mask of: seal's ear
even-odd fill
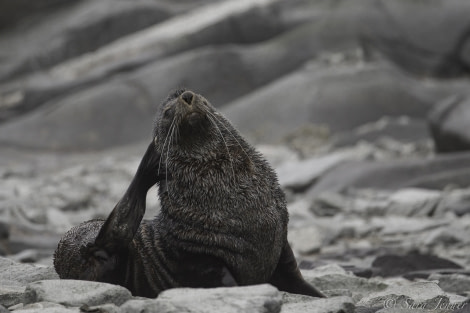
[[[93,245],[93,249],[98,252],[102,249],[104,250],[103,255],[109,255],[127,248],[136,233],[145,212],[146,196],[149,189],[165,176],[159,174],[158,164],[160,160],[160,155],[155,148],[155,141],[153,140],[149,145],[141,161],[137,171],[130,185],[101,228],[99,233]]]

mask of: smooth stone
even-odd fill
[[[192,313],[191,308],[186,308],[178,307],[167,301],[160,301],[157,299],[150,299],[148,300],[130,300],[126,302],[120,307],[110,307],[106,308],[112,313],[135,313],[148,312],[171,313],[177,313],[179,312]],[[103,308],[105,306],[99,306],[99,308]]]
[[[327,230],[322,227],[318,225],[307,225],[309,226],[297,227],[288,230],[288,240],[293,250],[298,252],[301,254],[310,254],[319,252],[324,244],[326,244],[328,239]]]
[[[445,246],[449,246],[459,244],[468,243],[469,241],[470,232],[466,229],[452,224],[445,228],[439,228],[423,233],[420,241],[422,242],[424,246],[428,247]]]
[[[394,255],[390,254],[379,256],[372,262],[373,272],[374,270],[374,276],[389,277],[402,275],[407,273],[420,270],[441,269],[449,269],[451,268],[460,269],[463,267],[451,261],[433,255],[416,253],[416,251],[405,255]]]
[[[232,313],[245,312],[276,313],[280,311],[282,303],[282,298],[281,294],[275,287],[266,284],[253,286],[241,287],[204,289],[182,288],[165,290],[157,297],[157,302],[168,303],[183,312],[194,313],[198,312],[215,313]]]
[[[360,126],[351,132],[342,132],[335,134],[331,140],[334,147],[344,147],[358,144],[360,142],[367,142],[375,144],[381,144],[384,138],[390,138],[404,144],[420,144],[429,140],[431,140],[431,137],[427,123],[422,119],[403,117],[394,118],[384,117],[380,119],[380,120]]]
[[[39,251],[34,249],[26,249],[14,255],[9,256],[11,259],[17,262],[24,263],[34,263],[38,261],[40,257],[39,255]]]
[[[16,305],[23,302],[25,287],[16,285],[13,283],[9,283],[8,281],[4,281],[0,280],[0,304],[6,307],[8,307]]]
[[[306,280],[319,289],[328,296],[350,296],[356,301],[360,299],[364,296],[372,292],[383,290],[387,287],[387,284],[381,281],[373,279],[367,279],[355,276],[351,273],[346,271],[338,265],[334,264],[319,267],[312,270],[302,270],[302,274]]]
[[[357,304],[359,306],[374,307],[383,306],[386,299],[395,306],[401,307],[410,303],[421,304],[429,308],[434,305],[435,307],[442,298],[451,303],[461,303],[465,301],[465,298],[460,296],[450,294],[446,295],[442,289],[434,282],[421,281],[423,282],[416,282],[404,285],[402,284],[392,285],[384,290],[372,293],[369,294],[361,299]]]
[[[338,193],[332,193],[326,192],[319,195],[313,199],[312,203],[310,207],[310,211],[316,216],[334,216],[344,211],[350,209],[351,205],[350,201],[348,201],[347,197]]]
[[[77,307],[72,308],[63,306],[55,303],[47,302],[38,302],[36,303],[28,304],[18,309],[15,309],[14,312],[27,313],[62,313],[60,312],[69,313],[74,313],[83,312]]]
[[[308,187],[319,177],[329,169],[343,161],[355,157],[355,155],[351,153],[343,153],[339,152],[320,157],[310,158],[310,159],[287,163],[277,169],[278,177],[280,185],[285,188],[291,189],[295,191],[301,191]]]
[[[159,3],[143,0],[138,0],[133,3],[119,2],[114,2],[107,0],[81,1],[74,5],[70,4],[63,5],[30,19],[27,23],[6,30],[7,36],[2,37],[1,44],[4,48],[4,60],[0,64],[0,79],[15,78],[19,75],[40,70],[44,70],[64,61],[95,50],[119,38],[157,23],[169,17],[169,12]],[[106,26],[106,31],[98,36],[91,36],[91,34],[98,32]],[[46,46],[40,44],[44,42],[51,42]],[[24,41],[19,41],[18,37],[24,38]],[[28,12],[27,7],[23,10]]]
[[[293,150],[286,146],[276,145],[269,145],[265,144],[263,145],[257,145],[256,148],[267,160],[275,169],[282,167],[286,163],[299,161],[299,155]]]
[[[412,157],[399,160],[363,161],[346,161],[334,167],[317,180],[316,184],[312,186],[306,195],[309,199],[313,199],[320,194],[324,192],[339,192],[352,189],[357,189],[370,188],[395,191],[404,188],[412,187],[437,190],[442,190],[446,187],[451,186],[457,187],[470,185],[470,181],[468,173],[470,173],[470,153],[451,153],[453,154],[439,155],[427,158]]]
[[[415,188],[404,188],[406,189],[401,189],[389,196],[390,205],[387,209],[387,214],[398,214],[406,216],[431,216],[438,204],[441,198],[441,193],[440,191]]]
[[[139,313],[148,312],[146,310],[153,312],[160,312],[160,310],[156,309],[152,311],[151,309],[142,305],[138,305],[134,308],[131,303],[134,302],[141,304],[142,301],[136,300],[129,300],[119,307],[114,304],[106,304],[95,306],[91,306],[85,305],[80,307],[80,312],[99,313]]]
[[[293,202],[288,202],[287,207],[289,214],[289,227],[294,228],[300,225],[305,224],[306,221],[310,221],[314,222],[314,216],[310,210],[311,205],[310,201],[308,201],[302,198],[301,198],[291,201]]]
[[[307,297],[311,299],[303,299],[303,301],[300,301],[284,303],[281,310],[281,313],[300,313],[298,312],[307,313],[351,313],[355,312],[355,308],[354,301],[350,297],[342,296],[337,297],[332,297],[324,299],[318,299]]]
[[[428,119],[431,132],[434,141],[436,152],[441,153],[446,153],[470,150],[470,137],[466,128],[470,121],[470,98],[464,98],[456,96],[453,96],[437,104],[435,108],[430,112]]]
[[[390,215],[389,216],[379,217],[374,217],[370,220],[370,224],[374,225],[374,228],[379,229],[381,234],[387,236],[391,236],[403,234],[418,234],[421,232],[434,229],[441,227],[446,226],[450,224],[450,222],[445,220],[437,220],[432,218],[426,217],[410,217]]]
[[[51,302],[69,306],[81,306],[85,304],[90,306],[111,303],[121,305],[128,300],[132,298],[130,291],[123,287],[115,285],[88,281],[70,280],[44,280],[31,283],[26,287],[25,296],[25,304],[33,303],[43,301]]]
[[[400,116],[407,115],[416,118],[423,118],[428,112],[435,100],[431,100],[419,82],[396,69],[378,62],[345,64],[330,66],[314,62],[240,98],[223,108],[223,112],[246,135],[255,140],[268,143],[279,142],[279,138],[285,138],[302,128],[311,124],[318,125],[323,125],[329,128],[332,133],[350,131],[368,122],[374,122],[385,115],[394,116]],[[374,97],[368,97],[372,92]]]
[[[53,279],[58,279],[58,276],[53,267],[46,267],[38,266],[30,264],[25,264],[17,263],[9,259],[0,257],[0,281],[5,280],[14,281],[20,284],[25,285],[31,282],[42,280]]]
[[[0,221],[0,240],[7,239],[8,239],[10,232],[10,228],[9,224],[2,221]]]
[[[470,291],[470,278],[468,275],[456,274],[442,274],[434,273],[427,278],[430,280],[437,280],[440,288],[449,293],[462,294],[466,292]]]

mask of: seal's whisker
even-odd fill
[[[162,152],[160,156],[158,168],[158,173],[160,173],[160,168],[163,155],[163,154],[167,140],[170,134],[171,130],[171,129],[175,123],[176,117],[174,117],[167,134],[163,144],[162,150],[161,150]]]
[[[174,136],[173,136],[176,126],[173,122],[171,127],[170,125],[169,133],[170,135],[170,140],[168,145],[167,148],[166,158],[165,165],[166,167],[165,172],[165,177],[166,185],[168,189],[168,193],[169,199],[171,199],[170,194],[170,192],[168,186],[168,167],[169,155],[170,147],[173,143],[173,140]]]
[[[234,182],[235,182],[235,174],[232,157],[229,150],[227,143],[220,129],[217,125],[216,123],[210,115],[207,115],[207,116],[209,120],[215,127],[220,135],[221,138],[224,143],[225,146],[227,151],[231,166],[232,173]]]
[[[221,121],[218,119],[216,115],[208,111],[206,112],[210,115],[226,129],[227,131],[237,143],[246,156],[252,165],[253,164],[254,164],[249,155],[243,147],[239,141],[229,128]]]

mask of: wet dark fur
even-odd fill
[[[211,287],[259,284],[269,282],[282,290],[315,296],[323,295],[303,280],[287,240],[287,228],[288,216],[284,195],[278,183],[276,175],[264,158],[246,142],[227,120],[204,98],[189,91],[179,90],[168,97],[159,108],[154,130],[154,141],[150,145],[129,188],[106,221],[88,221],[70,230],[61,240],[55,254],[54,265],[60,277],[110,282],[127,287],[134,295],[156,297],[160,291],[174,287]],[[154,183],[158,184],[162,210],[154,220],[141,222],[145,207],[145,197],[148,190]]]

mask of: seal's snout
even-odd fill
[[[194,97],[194,94],[190,91],[185,91],[182,95],[181,93],[181,98],[185,104],[190,105],[192,105]]]

